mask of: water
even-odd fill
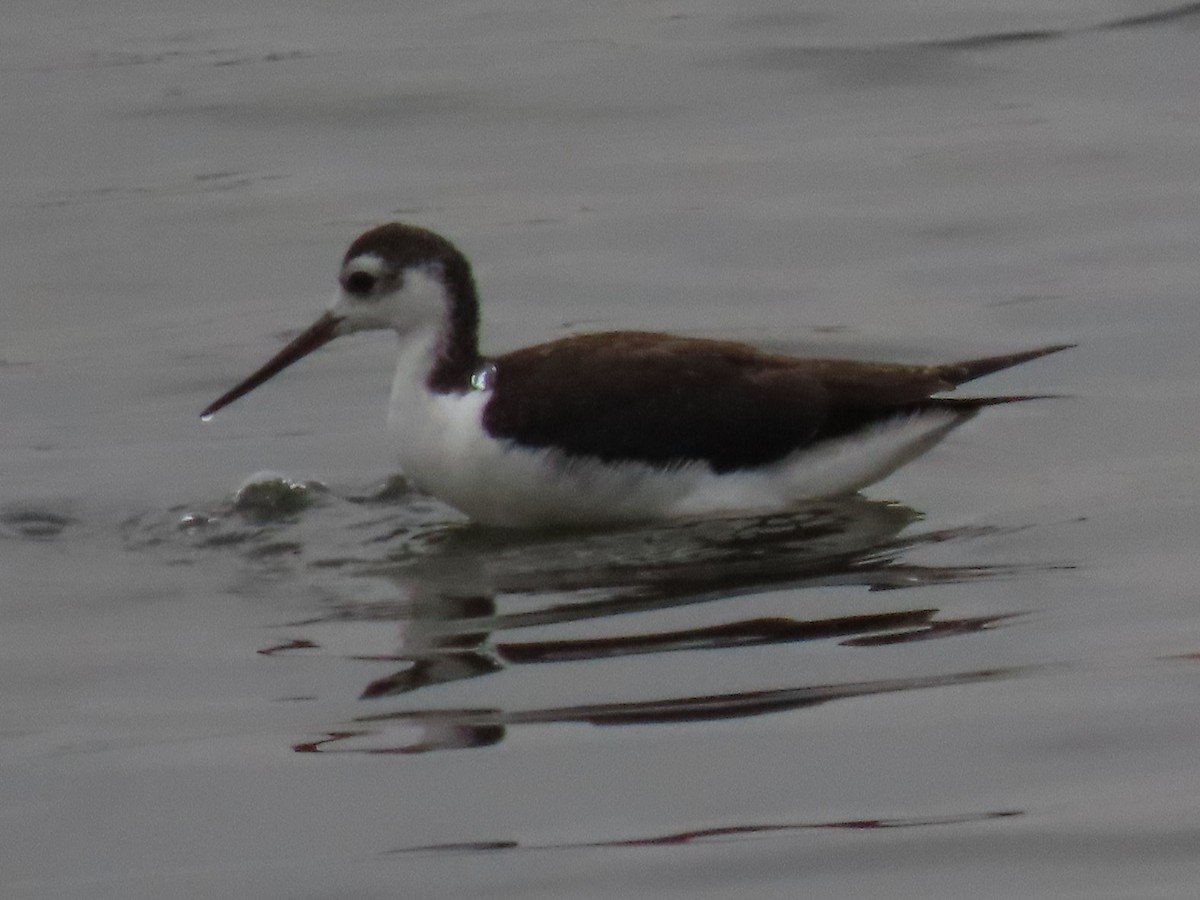
[[[1195,8],[1137,3],[891,3],[425,4],[154,6],[126,0],[103,5],[21,3],[6,12],[2,59],[5,302],[0,351],[0,880],[5,898],[314,897],[1193,897],[1200,872],[1196,756],[1200,631],[1196,600],[1200,491],[1195,294],[1200,212]],[[391,466],[382,419],[393,349],[385,336],[340,341],[203,425],[196,414],[314,317],[329,295],[342,249],[361,229],[394,217],[443,231],[472,257],[484,296],[484,346],[495,351],[585,328],[664,328],[819,354],[930,362],[1077,340],[1081,347],[992,377],[986,391],[1063,393],[1064,399],[992,409],[864,496],[786,515],[599,533],[508,534],[477,528],[409,488]]]

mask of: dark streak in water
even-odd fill
[[[866,646],[906,642],[981,630],[1010,616],[994,616],[934,622],[935,608],[807,621],[779,618],[747,620],[708,627],[672,632],[592,639],[498,644],[496,650],[506,662],[522,664],[564,662],[686,650],[713,649],[782,644],[846,637],[845,646]],[[871,632],[888,632],[866,637]]]
[[[261,55],[239,55],[217,60],[211,63],[215,67],[223,67],[259,63],[273,63],[286,61],[310,59],[317,57],[315,53],[299,50],[279,51],[271,52]]]
[[[388,854],[453,854],[520,850],[524,851],[679,846],[730,839],[767,837],[794,832],[821,830],[843,830],[858,831],[914,828],[970,824],[1018,817],[1026,814],[1021,810],[998,810],[943,816],[838,820],[823,822],[770,823],[732,825],[682,831],[645,837],[596,841],[541,844],[524,844],[511,840],[461,842],[393,849]]]
[[[264,656],[271,656],[288,651],[308,649],[316,649],[320,646],[311,640],[303,639],[295,639],[270,647],[258,650],[257,653]]]
[[[1003,622],[1016,618],[1016,613],[996,615],[937,620],[929,622],[922,627],[893,633],[858,637],[845,640],[842,645],[858,647],[881,646],[930,640],[960,635],[977,633],[991,628]]]
[[[1109,30],[1128,29],[1167,24],[1192,18],[1200,17],[1200,2],[1192,2],[1154,12],[1126,17],[1096,26],[1096,30]]]
[[[1200,3],[1192,2],[1149,13],[1126,17],[1073,29],[1031,29],[996,32],[938,41],[924,42],[924,46],[963,50],[986,50],[1016,44],[1052,41],[1093,32],[1126,30],[1174,23],[1200,17]]]
[[[954,57],[961,52],[981,52],[1028,44],[1053,42],[1091,33],[1117,31],[1172,24],[1200,17],[1200,3],[1193,2],[1157,11],[1075,28],[1030,28],[991,32],[948,38],[896,42],[863,46],[799,46],[758,49],[738,57],[739,64],[774,69],[800,70],[815,69],[836,75],[856,86],[888,86],[944,82],[950,75],[948,69],[957,68],[956,76],[967,74]]]
[[[806,621],[781,617],[746,620],[681,631],[569,640],[498,643],[492,650],[487,644],[489,635],[486,631],[444,632],[432,640],[429,649],[386,657],[354,657],[407,663],[400,671],[372,680],[360,693],[360,699],[377,699],[408,693],[424,687],[493,674],[510,665],[595,661],[637,655],[720,650],[842,638],[841,646],[865,648],[915,642],[978,633],[1016,616],[1012,614],[937,620],[935,608]],[[483,598],[474,598],[474,602],[488,606]]]
[[[510,711],[489,708],[421,709],[357,717],[351,727],[328,732],[324,738],[293,745],[294,752],[331,752],[373,755],[406,755],[492,745],[504,739],[510,726],[580,723],[601,726],[640,726],[721,721],[812,708],[838,700],[1008,679],[1029,674],[1030,668],[1005,668],[963,672],[945,675],[794,687],[699,696]],[[327,747],[353,739],[377,739],[382,727],[418,729],[421,739],[407,743],[385,743],[364,747]]]
[[[1041,29],[1013,31],[991,33],[934,41],[922,42],[920,46],[943,48],[951,50],[984,50],[1013,44],[1043,42],[1062,39],[1069,33],[1063,30]]]

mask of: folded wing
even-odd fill
[[[933,406],[953,406],[966,416],[988,401],[930,399],[932,394],[952,389],[957,384],[1061,348],[938,366],[916,366],[837,360],[807,360],[766,353],[740,343],[684,338],[638,331],[576,336],[519,350],[496,359],[496,389],[484,412],[484,427],[494,436],[530,448],[556,448],[570,455],[593,457],[611,462],[630,460],[666,467],[704,460],[719,472],[763,466],[800,450],[884,420]]]

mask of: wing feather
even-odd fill
[[[519,350],[496,359],[496,389],[485,410],[485,426],[492,435],[530,447],[556,447],[569,454],[615,461],[630,459],[665,466],[703,460],[720,472],[765,465],[824,439],[836,437],[873,420],[893,416],[954,385],[938,367],[883,364],[838,360],[806,360],[766,353],[743,344],[637,332],[618,332],[571,337]]]

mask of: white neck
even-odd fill
[[[444,338],[438,325],[429,324],[399,335],[399,347],[391,397],[391,410],[395,415],[397,406],[416,393],[425,393],[429,391],[426,380],[437,358]]]

